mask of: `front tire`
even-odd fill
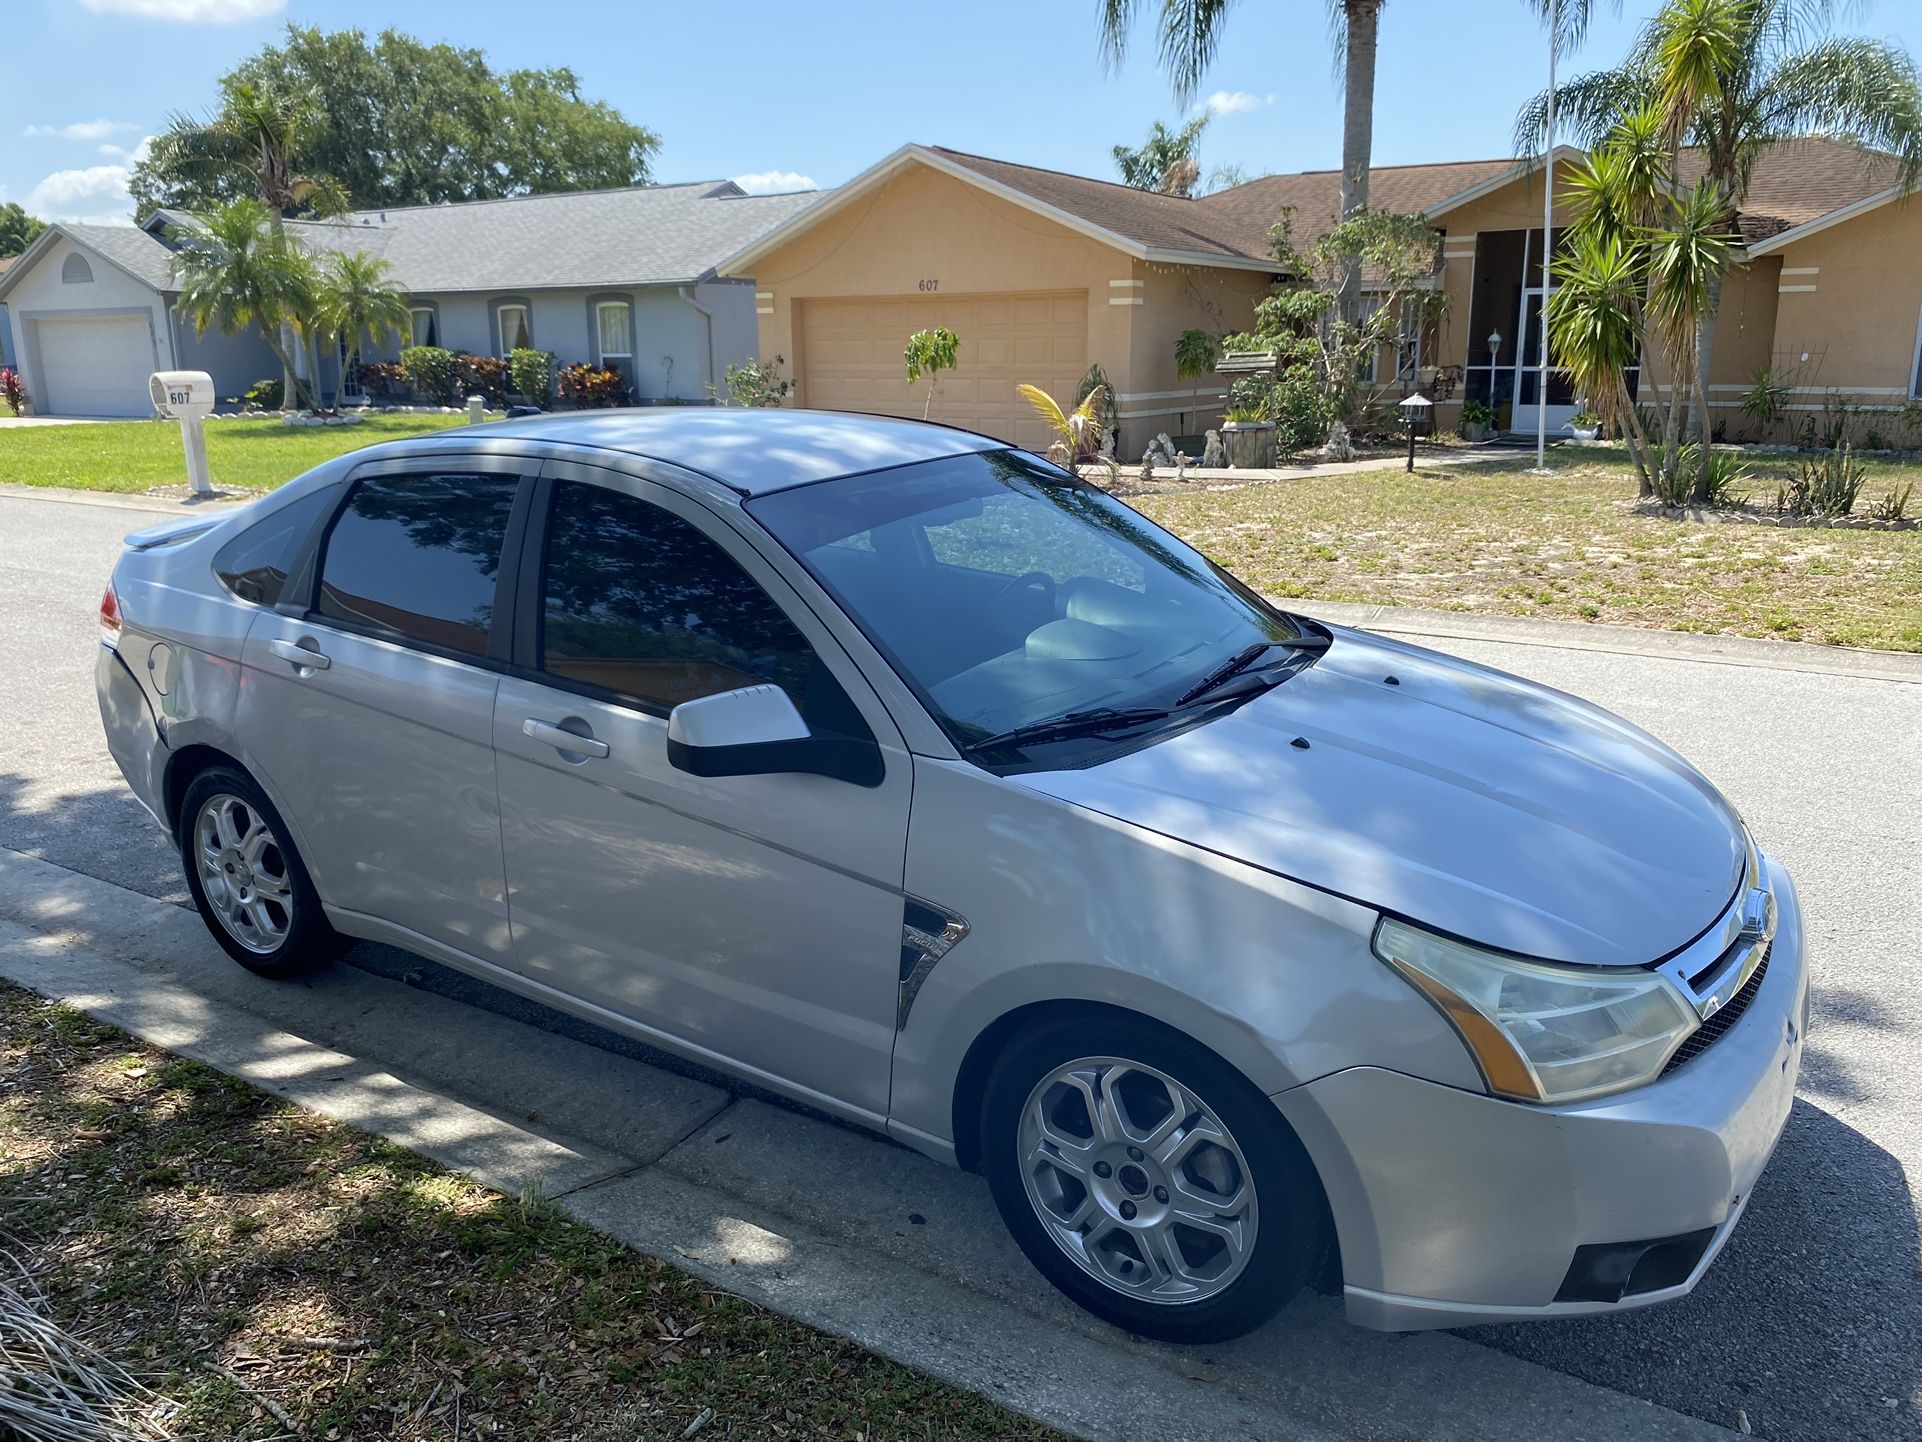
[[[193,902],[214,938],[238,964],[272,980],[290,977],[340,955],[348,944],[326,921],[318,895],[279,815],[253,780],[233,767],[212,767],[196,776],[185,791],[177,820],[177,837]]]
[[[1273,1105],[1232,1068],[1194,1041],[1144,1018],[1118,1015],[1063,1018],[1024,1031],[1004,1050],[989,1078],[982,1112],[981,1163],[1005,1223],[1028,1258],[1061,1292],[1106,1321],[1142,1336],[1177,1343],[1207,1343],[1239,1336],[1262,1324],[1311,1281],[1331,1237],[1325,1202],[1306,1152]]]

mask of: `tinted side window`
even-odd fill
[[[382,476],[361,480],[334,524],[321,566],[319,615],[400,638],[476,655],[486,653],[502,545],[516,489],[515,479],[491,475],[447,474]]]
[[[291,569],[313,527],[318,524],[338,497],[338,487],[328,486],[286,506],[237,534],[217,552],[213,565],[220,580],[240,598],[266,606],[278,604]]]
[[[683,701],[763,682],[779,683],[806,715],[810,675],[816,665],[813,650],[771,598],[714,542],[686,521],[652,504],[602,487],[563,481],[554,490],[543,572],[542,669],[550,674],[610,691],[657,709],[669,709]]]

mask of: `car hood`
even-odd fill
[[[1029,772],[1009,779],[1061,799],[1485,945],[1544,959],[1599,965],[1649,965],[1688,943],[1713,923],[1732,897],[1747,856],[1742,821],[1714,787],[1675,752],[1639,729],[1577,698],[1494,670],[1335,626],[1334,641],[1315,665],[1208,723],[1087,769]]]

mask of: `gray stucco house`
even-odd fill
[[[304,245],[316,252],[355,250],[383,257],[412,305],[412,336],[363,353],[364,360],[392,359],[404,344],[434,344],[473,354],[502,355],[523,344],[553,352],[561,366],[584,360],[616,366],[641,400],[705,400],[728,366],[757,356],[757,315],[752,280],[715,278],[715,268],[819,197],[811,193],[751,197],[729,181],[564,194],[354,213],[331,221],[289,223]],[[7,342],[39,414],[140,417],[152,414],[146,381],[154,370],[193,369],[211,373],[218,396],[238,396],[256,380],[280,374],[270,349],[256,333],[198,335],[177,312],[170,234],[192,221],[162,210],[141,227],[54,224],[0,278],[0,313],[11,330]],[[322,385],[330,390],[337,361],[322,359]]]

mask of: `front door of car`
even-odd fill
[[[522,562],[515,672],[499,689],[494,726],[515,964],[527,977],[643,1025],[686,1051],[727,1061],[846,1112],[885,1116],[899,972],[911,768],[889,716],[827,629],[771,565],[723,519],[675,489],[623,473],[551,461],[536,492]],[[784,687],[814,732],[871,737],[882,761],[878,785],[798,773],[698,777],[668,759],[668,713],[678,703],[763,682]]]
[[[506,651],[507,626],[495,627],[497,590],[513,593],[501,566],[521,485],[532,488],[531,464],[441,462],[429,467],[391,463],[363,468],[295,585],[304,593],[256,619],[245,645],[237,732],[288,815],[326,902],[505,966],[511,960],[492,745],[492,713],[500,672],[490,668],[490,650]]]

